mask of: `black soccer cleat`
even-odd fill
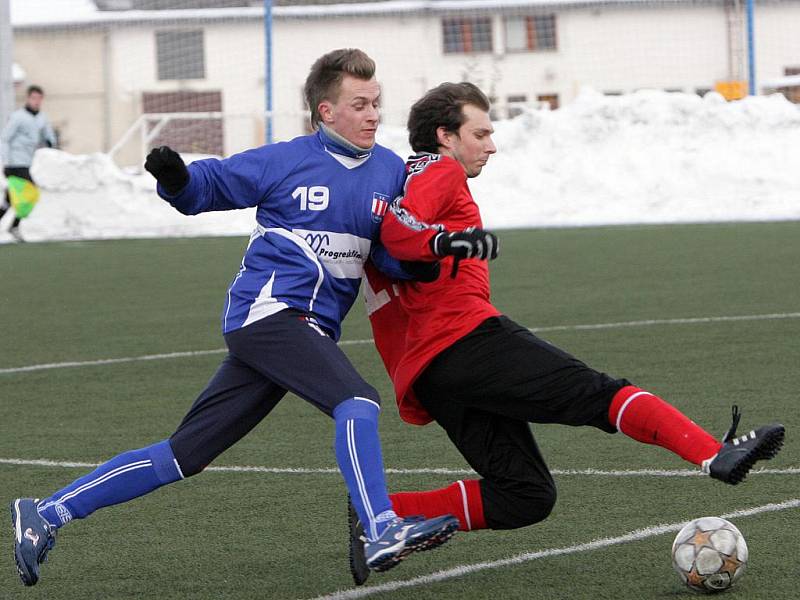
[[[349,560],[350,572],[356,586],[364,585],[369,576],[370,570],[367,565],[364,547],[366,539],[363,527],[348,496],[349,553]]]
[[[770,459],[776,456],[782,447],[785,435],[785,429],[783,425],[778,423],[767,425],[736,438],[736,429],[740,416],[738,408],[733,406],[733,424],[722,440],[723,444],[717,455],[703,464],[703,470],[712,477],[734,486],[744,480],[756,461]]]
[[[40,516],[36,506],[37,500],[29,498],[20,498],[13,501],[10,506],[14,538],[15,559],[19,576],[25,586],[34,586],[39,579],[39,565],[46,560],[47,554],[55,544],[55,529]]]

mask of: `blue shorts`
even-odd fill
[[[185,477],[200,472],[220,454],[249,432],[272,410],[288,391],[300,396],[330,416],[337,405],[346,400],[357,396],[380,402],[378,392],[362,378],[336,343],[307,313],[294,309],[286,309],[225,335],[229,353],[205,389],[196,400],[170,440],[173,451]]]

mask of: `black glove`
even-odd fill
[[[412,276],[413,280],[424,283],[429,283],[438,279],[440,272],[440,264],[438,261],[434,262],[412,261],[400,261],[401,266],[404,271]]]
[[[148,155],[144,164],[144,168],[152,174],[168,195],[173,196],[177,194],[187,185],[190,176],[185,164],[179,154],[167,146],[160,146],[152,150]]]
[[[462,231],[451,232],[443,231],[431,238],[430,245],[433,253],[438,257],[452,256],[457,259],[474,258],[482,260],[492,260],[497,257],[499,249],[499,242],[495,235],[485,230],[474,227],[470,227]]]

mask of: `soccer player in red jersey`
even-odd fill
[[[440,261],[441,274],[432,282],[393,282],[375,269],[368,269],[367,303],[375,341],[394,385],[402,419],[420,425],[436,420],[480,478],[462,480],[438,490],[390,494],[397,515],[457,515],[462,530],[519,528],[541,521],[550,514],[557,496],[554,482],[528,423],[554,423],[576,426],[592,426],[609,433],[620,431],[636,440],[665,447],[722,482],[738,484],[756,461],[775,457],[783,442],[784,426],[772,423],[736,438],[738,411],[734,406],[734,423],[721,442],[661,398],[628,382],[597,371],[504,316],[491,302],[488,263],[498,252],[497,236],[483,229],[480,212],[469,190],[468,179],[478,176],[496,150],[487,97],[472,83],[445,83],[430,91],[411,108],[408,124],[410,145],[417,154],[409,159],[403,196],[394,202],[381,227],[381,240],[392,255],[404,261]],[[358,585],[367,571],[360,568],[357,519],[351,517],[351,570]]]

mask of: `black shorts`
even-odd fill
[[[465,406],[532,423],[555,423],[574,426],[591,425],[612,433],[616,429],[608,423],[607,414],[612,397],[626,382],[596,371],[564,351],[538,337],[505,316],[488,318],[471,332],[442,352],[434,359],[415,383],[414,389],[425,406],[449,398]]]
[[[28,167],[12,167],[6,167],[3,169],[5,177],[14,176],[33,182],[30,172]],[[6,208],[11,206],[10,195],[8,187],[5,192],[5,200],[4,204],[0,206],[0,208]]]
[[[32,182],[33,184],[33,179],[30,173],[29,167],[19,167],[9,166],[4,168],[4,174],[6,177],[10,176],[14,176],[22,178]]]
[[[531,433],[529,423],[552,423],[575,426],[592,426],[610,433],[617,431],[607,418],[611,400],[618,390],[630,383],[626,380],[613,378],[590,367],[505,317],[489,318],[471,332],[438,355],[415,382],[414,390],[421,403],[447,434],[472,467],[483,479],[481,487],[487,524],[496,529],[524,526],[546,517],[555,500],[555,488],[551,475]]]

